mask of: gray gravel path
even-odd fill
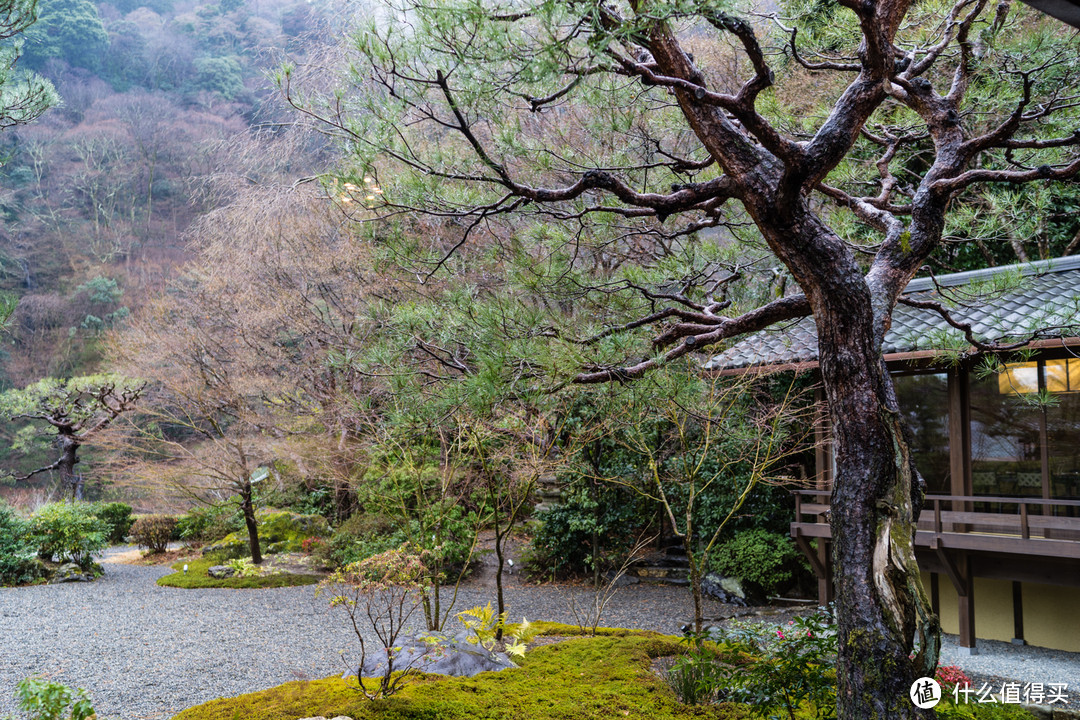
[[[339,650],[353,647],[356,641],[309,587],[256,590],[203,589],[188,590],[156,586],[155,579],[171,571],[167,568],[113,564],[104,559],[106,575],[95,582],[0,589],[0,715],[14,711],[13,688],[22,677],[38,674],[88,690],[100,715],[126,719],[167,718],[185,708],[210,700],[268,688],[291,680],[329,676],[344,670]],[[606,625],[653,629],[674,633],[692,616],[689,594],[685,589],[637,585],[619,590],[603,619]],[[510,616],[573,622],[567,606],[571,597],[587,598],[587,589],[564,585],[523,586],[516,577],[509,579],[506,595]],[[456,608],[462,609],[494,601],[494,590],[480,577],[462,591]]]
[[[939,662],[944,665],[958,665],[973,678],[973,687],[980,688],[984,682],[998,694],[1001,690],[1001,681],[1006,680],[1023,686],[1036,683],[1049,684],[1066,684],[1065,703],[1055,702],[1054,706],[1080,709],[1080,654],[1029,646],[1021,646],[999,641],[977,640],[978,655],[962,654],[957,641],[957,636],[945,635]]]
[[[291,680],[324,677],[344,670],[339,650],[355,647],[355,639],[309,587],[256,590],[188,590],[159,587],[155,582],[169,568],[114,564],[105,559],[106,575],[94,583],[0,589],[0,715],[14,711],[13,688],[22,677],[37,674],[89,690],[100,715],[128,720],[169,718],[180,710],[210,700],[268,688]],[[947,640],[941,660],[974,673],[1025,682],[1068,682],[1071,696],[1080,693],[1080,655],[980,641],[981,655],[961,658]],[[692,617],[692,604],[686,588],[633,585],[618,590],[603,617],[603,625],[651,629],[674,634]],[[568,585],[526,585],[516,576],[507,579],[506,597],[510,617],[574,622],[569,608],[571,597],[585,603],[592,594],[584,587]],[[460,593],[457,610],[495,601],[491,578],[480,573]],[[729,614],[732,609],[710,603],[706,615]]]

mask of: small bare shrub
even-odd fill
[[[425,581],[430,574],[419,555],[409,551],[407,545],[350,564],[338,570],[320,584],[319,593],[329,595],[330,606],[346,615],[360,645],[360,657],[355,666],[359,688],[368,699],[388,697],[398,691],[412,668],[397,664],[398,638],[410,618],[420,605]],[[364,677],[366,665],[372,666],[378,664],[382,676],[370,679],[379,682],[376,688],[368,688]],[[364,639],[365,630],[373,631],[380,647],[374,648]],[[375,657],[386,662],[371,663]]]
[[[136,544],[141,548],[146,548],[152,553],[164,552],[176,526],[176,518],[164,515],[150,515],[138,519],[131,528],[131,534]]]

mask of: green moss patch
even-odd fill
[[[261,544],[264,552],[271,553],[297,552],[301,550],[304,539],[311,537],[330,537],[330,528],[325,518],[317,515],[306,515],[274,510],[262,510],[257,513],[258,529]],[[221,558],[239,558],[249,554],[250,550],[247,530],[231,533],[221,540],[203,548],[203,553]]]
[[[535,621],[530,624],[538,631],[537,635],[546,636],[579,637],[618,637],[639,636],[671,640],[671,636],[665,636],[653,631],[645,630],[621,628],[597,627],[594,634],[590,628],[581,628],[580,626],[548,621]],[[511,623],[506,626],[511,632],[518,624]]]
[[[742,720],[752,717],[746,708],[735,705],[696,707],[680,705],[663,682],[649,669],[652,659],[681,652],[682,647],[676,639],[652,634],[630,634],[620,637],[582,637],[530,650],[519,669],[481,674],[469,679],[430,675],[415,676],[399,694],[384,700],[368,702],[346,681],[336,678],[305,682],[293,682],[265,691],[212,702],[185,710],[175,720],[294,720],[299,717],[347,715],[358,720],[504,720],[550,719],[555,720],[616,720],[623,717],[639,720],[669,720],[695,718]]]
[[[171,567],[178,572],[159,578],[157,584],[162,586],[184,588],[268,588],[315,584],[320,580],[319,576],[303,574],[283,573],[263,576],[247,577],[233,577],[221,579],[210,577],[206,571],[216,563],[211,560],[193,560],[175,562]],[[185,564],[189,566],[187,574],[182,571]]]
[[[672,637],[649,632],[608,628],[606,636],[576,637],[529,651],[518,669],[484,673],[468,679],[423,674],[412,677],[402,691],[386,700],[368,701],[356,690],[355,681],[335,677],[314,681],[291,682],[268,690],[210,702],[183,711],[173,720],[293,720],[304,717],[346,715],[357,720],[617,720],[624,717],[639,720],[749,720],[755,716],[747,706],[730,703],[708,706],[690,706],[679,703],[669,688],[650,669],[653,659],[682,653],[685,646]],[[1030,720],[1030,714],[1018,707],[941,705],[943,718],[988,720]],[[546,635],[573,635],[581,633],[576,627],[543,622]]]

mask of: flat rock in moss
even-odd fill
[[[460,677],[470,677],[483,672],[499,671],[518,667],[506,654],[488,650],[480,645],[469,642],[470,633],[466,631],[454,636],[436,632],[399,638],[395,646],[394,670],[414,669],[422,672]],[[386,656],[373,653],[363,663],[361,670],[364,677],[378,677],[383,674],[386,664]],[[356,674],[349,672],[342,676],[346,678]]]
[[[328,537],[331,531],[329,525],[324,517],[317,515],[308,515],[279,511],[263,511],[258,513],[258,524],[260,543],[264,552],[272,554],[301,551],[304,539],[311,537]],[[246,531],[231,533],[220,541],[204,547],[202,552],[204,556],[214,554],[225,557],[238,558],[248,555],[250,550]]]

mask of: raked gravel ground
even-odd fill
[[[14,711],[13,688],[22,677],[37,674],[89,690],[100,716],[128,720],[168,718],[183,709],[213,699],[269,688],[293,680],[325,677],[344,670],[339,651],[355,646],[355,639],[314,593],[314,587],[243,590],[216,589],[190,590],[161,587],[154,582],[170,569],[110,563],[105,557],[106,574],[96,582],[0,589],[0,716]],[[1071,697],[1080,695],[1080,655],[980,641],[983,654],[971,658],[956,656],[947,643],[942,660],[980,674],[1027,682],[1068,682]],[[693,616],[686,588],[633,585],[618,590],[604,616],[603,625],[653,629],[673,634]],[[569,585],[526,585],[516,577],[507,579],[506,598],[511,616],[572,622],[571,597],[583,602],[592,596],[586,588]],[[494,600],[490,577],[480,576],[463,589],[456,605],[460,610]],[[731,609],[710,603],[707,615],[730,614]]]
[[[313,586],[254,590],[210,589],[189,590],[157,586],[156,579],[172,571],[167,567],[112,564],[104,558],[105,576],[93,582],[0,589],[0,717],[15,710],[12,690],[21,678],[39,673],[71,686],[86,688],[100,716],[126,720],[168,718],[183,709],[213,699],[269,688],[288,681],[325,677],[345,670],[339,650],[356,646],[355,638],[314,594]],[[619,590],[602,620],[607,625],[654,629],[675,633],[693,615],[687,589],[636,585]],[[507,580],[506,599],[510,616],[571,622],[570,597],[591,597],[585,588],[565,585],[525,586],[515,577]],[[496,597],[488,581],[476,580],[461,592],[456,607],[462,609],[491,602]]]

